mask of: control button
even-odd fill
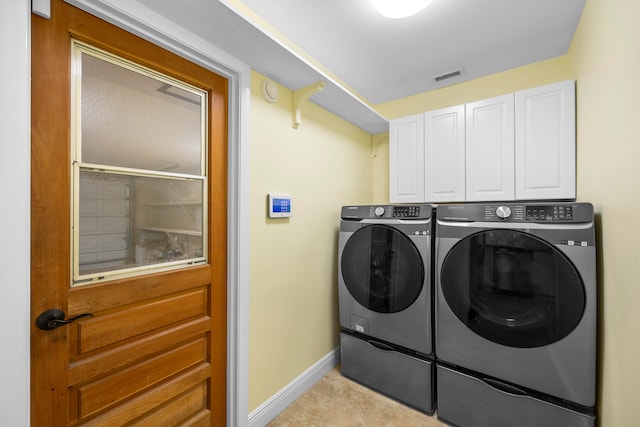
[[[405,206],[399,207],[397,206],[393,208],[393,217],[418,217],[420,213],[420,206]]]
[[[501,206],[496,209],[496,215],[500,218],[504,219],[508,218],[511,214],[511,210],[509,207],[505,206]]]
[[[374,211],[374,213],[377,217],[381,217],[385,213],[385,209],[382,207],[376,207]]]

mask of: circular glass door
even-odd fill
[[[408,307],[418,298],[424,282],[425,276],[423,261],[417,248],[408,237],[392,227],[377,224],[364,227],[354,232],[345,244],[341,259],[341,273],[346,287],[355,300],[363,306],[373,311],[383,313],[393,313],[401,311]]]
[[[543,346],[557,341],[565,337],[578,325],[585,308],[585,292],[580,276],[571,262],[553,246],[532,235],[514,230],[488,230],[471,235],[457,243],[445,258],[441,271],[441,288],[446,302],[458,318],[468,327],[479,335],[494,342],[511,347],[527,348]]]

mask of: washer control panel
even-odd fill
[[[419,218],[420,216],[421,206],[417,205],[408,205],[406,206],[371,206],[369,210],[369,217],[384,218]]]
[[[415,218],[420,216],[420,212],[421,206],[413,206],[394,206],[393,209],[393,214],[392,212],[393,217],[402,218]]]
[[[432,206],[427,204],[420,204],[416,205],[378,205],[356,206],[342,206],[341,218],[349,220],[372,219],[429,219],[432,215]]]

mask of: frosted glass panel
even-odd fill
[[[203,258],[203,191],[204,181],[199,179],[159,178],[143,176],[136,176],[81,170],[79,184],[79,274],[84,275],[166,263],[176,261]]]
[[[166,79],[142,73],[82,52],[81,59],[82,78],[81,89],[81,123],[82,143],[81,162],[86,163],[196,175],[204,175],[203,164],[203,113],[206,102],[206,94],[202,91],[178,84]]]

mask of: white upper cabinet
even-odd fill
[[[515,196],[514,181],[514,95],[510,94],[472,103],[466,105],[466,201],[477,201],[513,200]]]
[[[517,92],[515,96],[515,112],[516,134],[515,139],[516,161],[516,199],[575,199],[575,82],[571,80]]]
[[[425,153],[424,163],[425,175],[425,200],[446,202],[451,201],[460,201],[465,199],[465,109],[463,104],[459,106],[442,109],[425,113],[424,117]]]
[[[396,203],[414,203],[424,201],[424,115],[420,114],[390,121],[389,148],[390,174],[389,178],[390,190],[390,201]]]
[[[570,80],[453,107],[441,109],[390,121],[390,177],[390,203],[441,202],[575,199],[575,82]]]

